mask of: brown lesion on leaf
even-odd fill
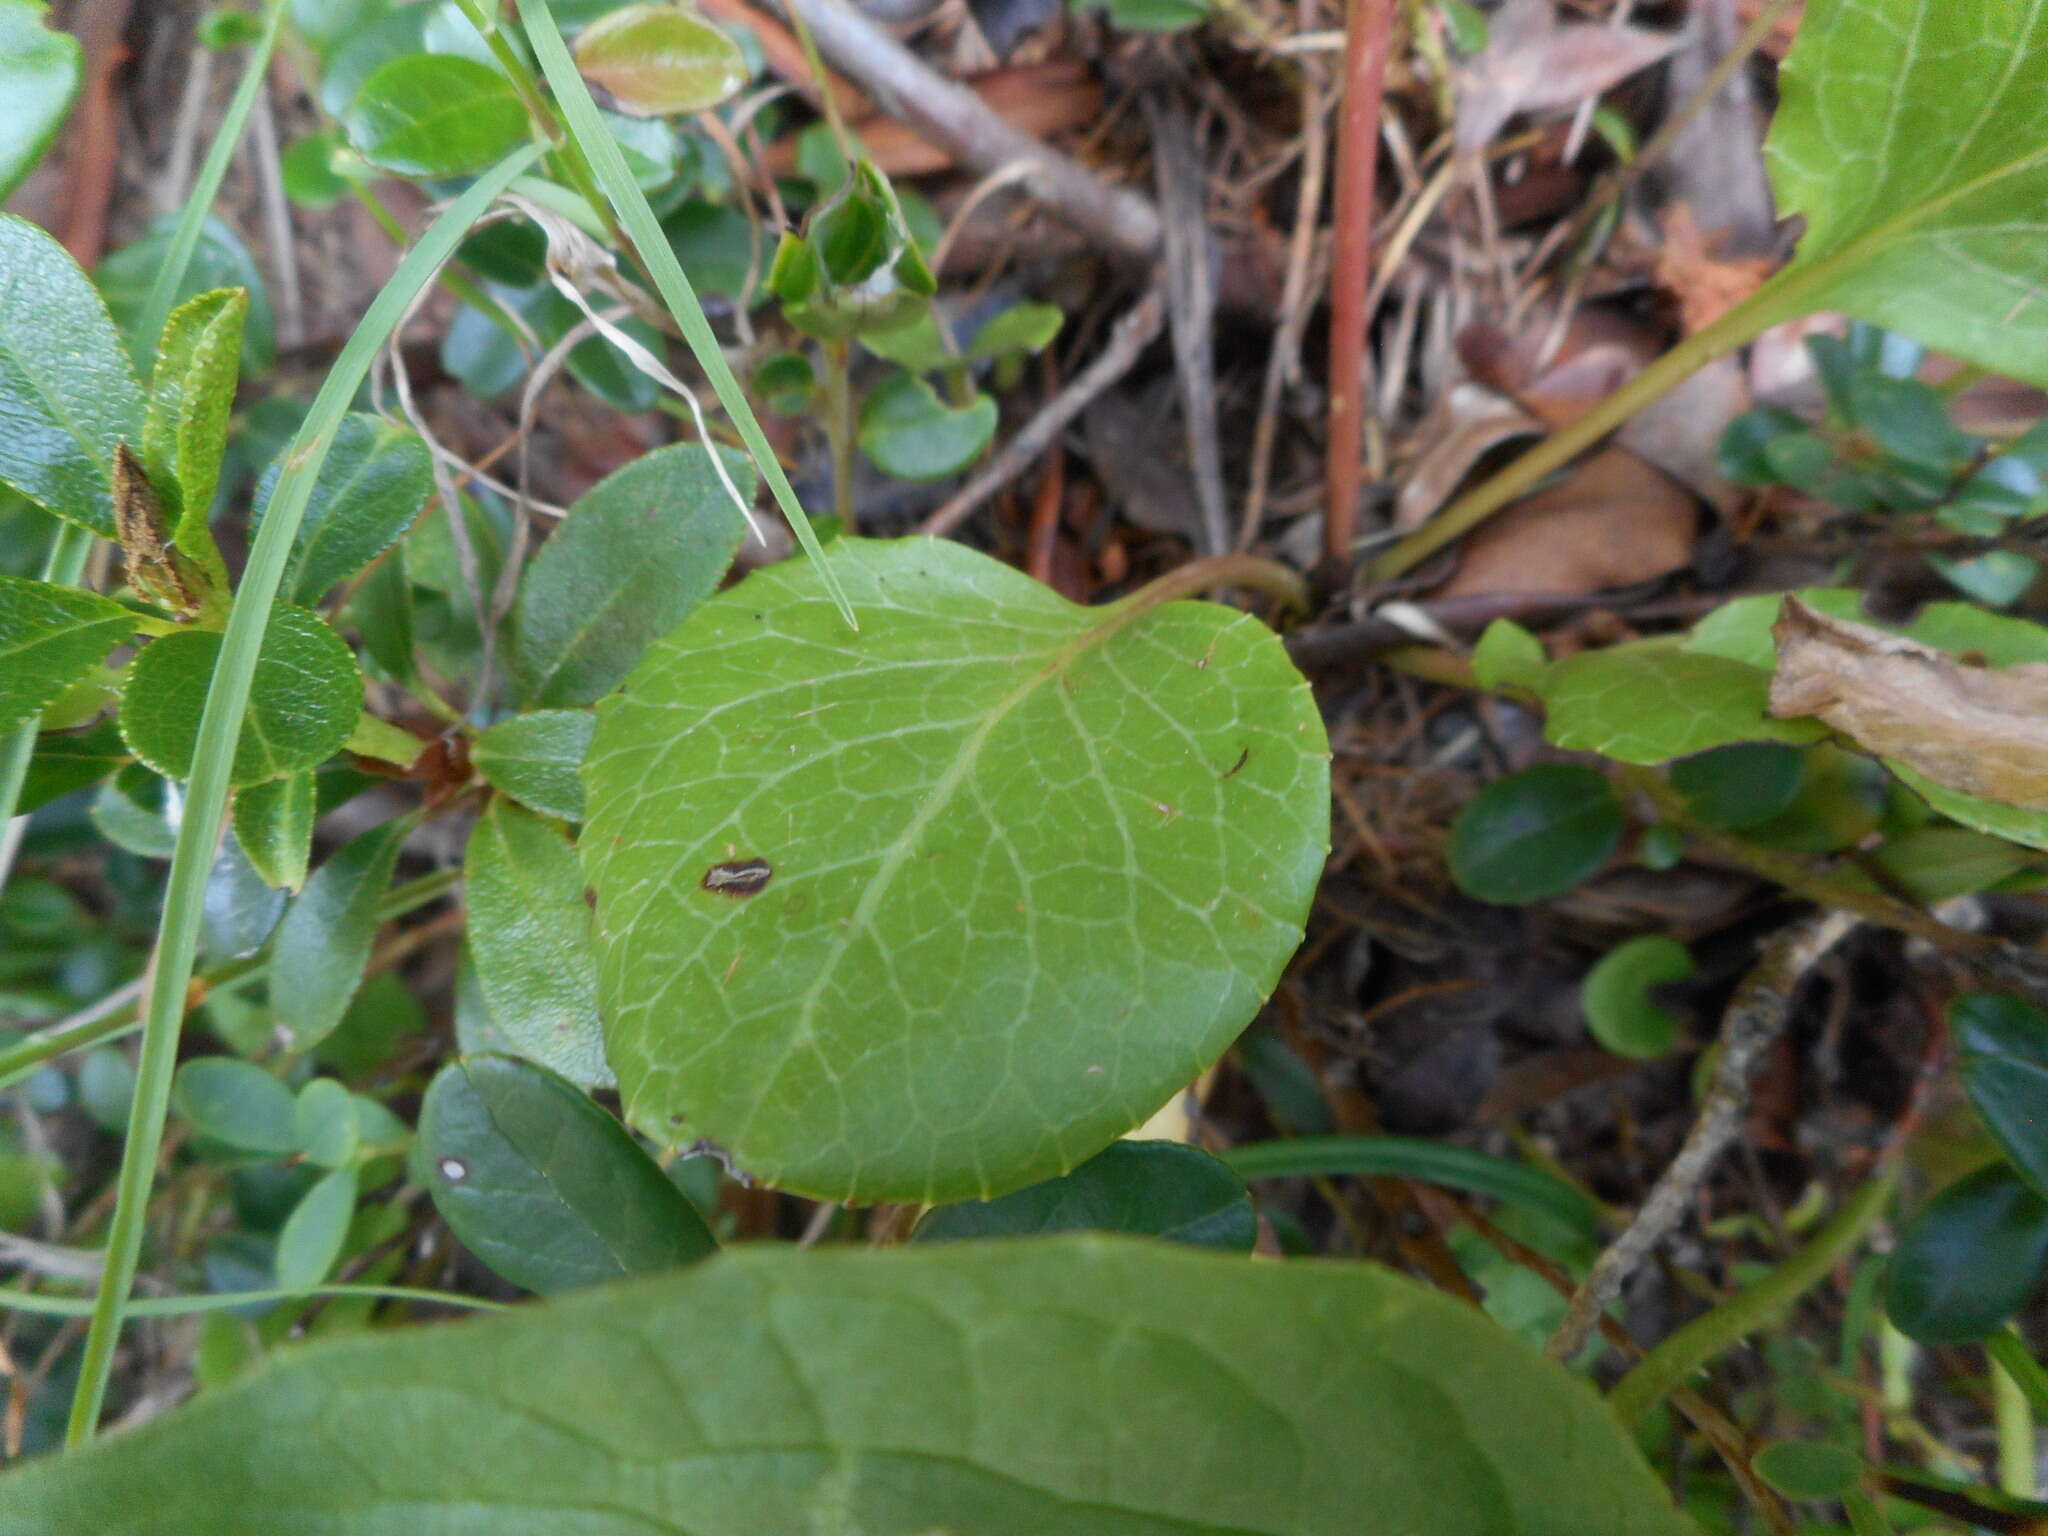
[[[701,889],[735,898],[746,898],[757,894],[768,885],[774,874],[772,865],[766,859],[753,858],[740,860],[729,860],[712,865],[702,878]]]
[[[128,584],[139,594],[161,604],[182,619],[194,617],[203,609],[209,585],[199,567],[172,545],[172,534],[162,500],[143,464],[126,442],[116,443],[112,463],[112,498],[117,537],[123,554]]]

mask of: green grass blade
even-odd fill
[[[519,11],[532,46],[571,133],[679,327],[691,351],[740,435],[806,554],[819,563],[825,586],[849,624],[858,627],[851,607],[829,565],[822,561],[820,544],[721,349],[714,332],[649,203],[635,181],[572,60],[545,0],[519,0]]]
[[[177,1317],[250,1306],[327,1297],[417,1301],[483,1311],[515,1311],[515,1304],[474,1296],[412,1287],[354,1283],[334,1283],[298,1289],[273,1289],[153,1298],[131,1301],[126,1310],[131,1317]],[[61,1317],[88,1316],[94,1304],[83,1299],[47,1295],[0,1286],[0,1310]]]
[[[143,1042],[100,1291],[96,1301],[67,1436],[73,1445],[91,1438],[98,1421],[118,1333],[134,1278],[200,927],[203,897],[227,801],[228,780],[261,643],[290,550],[319,469],[347,410],[377,354],[415,299],[478,217],[542,150],[527,145],[481,177],[434,221],[377,296],[329,373],[287,454],[231,610],[200,724],[200,740],[172,864],[144,1014]]]

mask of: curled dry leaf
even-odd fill
[[[1703,233],[1691,205],[1681,202],[1668,206],[1658,218],[1664,234],[1655,259],[1656,283],[1678,301],[1683,333],[1689,336],[1702,330],[1749,297],[1771,276],[1778,263],[1769,257],[1726,255],[1725,235]]]
[[[1774,630],[1779,661],[1770,690],[1770,713],[1779,718],[1815,716],[1866,750],[1910,767],[1942,787],[2026,809],[2048,809],[2048,664],[2030,663],[1999,669],[1971,665],[1949,654],[1869,626],[1829,617],[1788,595]]]
[[[1507,121],[1518,113],[1568,109],[1599,96],[1628,77],[1666,57],[1681,39],[1629,26],[1558,25],[1552,0],[1510,0],[1493,16],[1489,45],[1460,71],[1455,139],[1460,152],[1471,153],[1490,141]]]

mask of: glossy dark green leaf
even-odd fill
[[[1589,1030],[1604,1048],[1621,1055],[1648,1060],[1667,1053],[1679,1040],[1682,1022],[1650,997],[1653,988],[1692,976],[1696,966],[1685,946],[1664,935],[1639,935],[1611,949],[1588,971],[1583,986],[1583,1004]]]
[[[296,1204],[279,1233],[275,1259],[276,1285],[283,1289],[300,1289],[318,1284],[328,1277],[341,1255],[354,1213],[358,1189],[358,1169],[352,1165],[333,1169],[321,1177]]]
[[[300,772],[246,787],[236,793],[231,807],[235,839],[258,874],[270,886],[297,892],[304,885],[310,860],[313,825],[318,813],[316,779],[311,772]]]
[[[45,733],[37,738],[35,753],[31,759],[18,806],[20,814],[28,814],[71,792],[96,784],[133,760],[114,720],[107,719],[84,729]]]
[[[1933,1344],[1970,1342],[1982,1338],[2003,1325],[2033,1291],[2048,1260],[2048,1203],[2001,1161],[1962,1178],[1936,1195],[1899,1236],[1886,1276],[1886,1309],[1893,1323],[1910,1337]]]
[[[232,1147],[266,1156],[290,1156],[299,1150],[294,1100],[290,1090],[271,1073],[248,1062],[225,1056],[204,1056],[183,1063],[173,1081],[173,1107],[200,1135]]]
[[[528,566],[521,583],[506,666],[532,705],[557,707],[589,704],[619,684],[652,641],[669,632],[718,586],[747,532],[745,520],[718,479],[707,450],[692,443],[654,450],[617,471],[580,499]],[[752,498],[753,472],[738,455],[728,455],[727,466],[743,496]]]
[[[314,1058],[346,1079],[363,1079],[388,1064],[406,1043],[425,1033],[430,1022],[421,1003],[404,981],[389,972],[381,972],[362,983],[339,1025],[315,1047]]]
[[[343,119],[352,145],[372,164],[407,175],[440,178],[475,173],[500,160],[529,136],[528,116],[509,80],[496,69],[467,58],[446,55],[408,54],[383,63],[368,76]]]
[[[852,1532],[978,1536],[1392,1536],[1676,1536],[1690,1528],[1597,1395],[1464,1304],[1369,1263],[1263,1263],[1171,1245],[1090,1236],[998,1244],[914,1245],[871,1253],[750,1244],[684,1270],[497,1318],[311,1345],[225,1389],[65,1457],[36,1458],[0,1477],[0,1501],[21,1530],[125,1536],[274,1536],[284,1526],[362,1536],[413,1536],[451,1509],[485,1511],[468,1523],[502,1536],[640,1536],[664,1530],[758,1536]]]
[[[1962,1080],[1974,1107],[2005,1151],[2015,1170],[2044,1198],[2048,1198],[2048,1014],[2017,996],[1975,991],[1957,998],[1948,1009],[1951,1034],[1959,1053]]]
[[[69,111],[82,78],[82,49],[75,38],[48,25],[47,13],[37,0],[0,0],[0,201],[4,201],[41,159]]]
[[[527,1290],[548,1294],[693,1263],[714,1252],[717,1246],[694,1206],[617,1121],[564,1079],[525,1061],[483,1054],[452,1062],[439,1072],[421,1105],[414,1173],[457,1238],[496,1273]]]
[[[360,636],[363,651],[376,671],[384,678],[405,685],[417,681],[414,654],[413,597],[403,558],[395,555],[376,564],[357,587],[345,614]]]
[[[131,764],[119,770],[96,794],[89,815],[94,826],[113,845],[140,857],[159,860],[171,859],[176,846],[176,831],[167,814],[170,789],[162,778],[141,764]]]
[[[336,852],[311,876],[286,913],[274,942],[269,974],[271,1003],[294,1049],[306,1049],[319,1041],[339,1023],[359,986],[378,923],[378,906],[390,881],[400,848],[414,826],[413,817],[403,817],[368,830]]]
[[[111,460],[116,442],[138,442],[143,415],[143,397],[104,303],[64,248],[39,227],[12,215],[0,214],[0,422],[0,480],[47,510],[112,539]]]
[[[511,717],[484,731],[472,745],[471,760],[486,781],[532,810],[573,823],[583,818],[585,797],[579,771],[595,729],[595,717],[586,711],[547,710]]]
[[[493,1020],[514,1051],[581,1085],[610,1085],[614,1080],[607,1064],[598,1010],[596,961],[591,940],[591,914],[576,856],[557,828],[502,798],[494,798],[470,836],[465,862],[465,899],[468,911],[468,937],[480,987]]]
[[[212,547],[206,524],[218,487],[237,384],[243,333],[249,305],[246,289],[219,289],[195,296],[174,308],[165,325],[150,378],[141,442],[142,457],[151,482],[161,498],[178,547],[190,555]]]
[[[1782,743],[1750,742],[1727,745],[1676,761],[1670,768],[1671,785],[1687,798],[1690,814],[1709,825],[1734,829],[1752,827],[1783,813],[1795,801],[1806,778],[1806,757],[1800,749]]]
[[[88,674],[136,627],[136,616],[110,600],[85,590],[0,574],[0,730],[38,714],[68,688]]]
[[[1228,1166],[1196,1148],[1175,1142],[1120,1140],[1064,1176],[1023,1188],[989,1202],[962,1202],[935,1208],[919,1222],[915,1236],[920,1241],[1043,1235],[1087,1231],[1152,1236],[1202,1247],[1249,1251],[1257,1237],[1256,1214],[1244,1182]]]
[[[352,413],[344,418],[329,454],[319,470],[279,591],[285,600],[311,606],[394,544],[413,522],[434,492],[430,452],[417,433],[366,413]],[[258,486],[254,503],[259,526],[279,470],[273,463]]]
[[[229,780],[238,788],[318,765],[343,747],[353,729],[363,701],[363,678],[347,645],[316,613],[282,602],[271,611]],[[204,704],[222,642],[217,631],[186,629],[150,642],[129,666],[119,717],[124,737],[136,755],[166,777],[182,780],[190,776]]]
[[[863,402],[857,431],[861,448],[876,467],[899,478],[915,481],[939,479],[961,472],[989,445],[999,414],[994,399],[981,393],[965,406],[945,405],[923,380],[907,372],[895,372],[873,388]]]
[[[604,88],[622,112],[643,116],[668,116],[709,110],[739,90],[749,78],[744,56],[732,39],[700,17],[671,5],[630,4],[608,13],[583,30],[573,48],[578,71],[588,80]]]
[[[1145,594],[1102,608],[1079,608],[991,558],[947,541],[839,538],[823,557],[755,571],[653,646],[625,687],[603,703],[585,774],[590,816],[578,845],[595,894],[606,1049],[635,1127],[666,1140],[681,1119],[762,1179],[826,1198],[983,1199],[1068,1170],[1147,1118],[1245,1028],[1294,949],[1327,846],[1327,739],[1307,686],[1272,633],[1245,613]],[[849,632],[825,583],[843,581],[861,626]]]
[[[287,900],[286,893],[267,884],[232,837],[222,840],[204,892],[202,937],[207,955],[220,959],[238,958],[255,952],[267,941],[282,916]]]
[[[1585,880],[1601,866],[1617,847],[1625,821],[1621,804],[1604,777],[1588,767],[1545,763],[1487,785],[1460,811],[1453,824],[1448,850],[1450,872],[1462,891],[1481,900],[1504,904],[1527,904],[1558,895]]]

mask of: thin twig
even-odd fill
[[[1357,504],[1362,477],[1367,311],[1366,301],[1372,278],[1372,228],[1381,106],[1395,0],[1350,0],[1342,103],[1337,138],[1334,250],[1330,283],[1331,304],[1328,435],[1325,464],[1325,562],[1333,571],[1348,570],[1357,530]]]
[[[1165,302],[1163,291],[1155,286],[1116,324],[1103,351],[998,452],[986,467],[924,522],[920,531],[933,537],[947,534],[990,497],[1024,473],[1057,436],[1088,405],[1131,370],[1147,346],[1158,336],[1164,324]]]
[[[1698,1115],[1678,1153],[1657,1180],[1632,1221],[1602,1252],[1569,1303],[1565,1318],[1547,1345],[1547,1354],[1565,1361],[1577,1355],[1606,1308],[1619,1294],[1633,1272],[1678,1225],[1717,1160],[1736,1135],[1748,1103],[1750,1073],[1785,1027],[1797,989],[1804,976],[1860,923],[1854,914],[1830,909],[1803,920],[1775,936],[1737,990],[1722,1020],[1719,1061]]]

